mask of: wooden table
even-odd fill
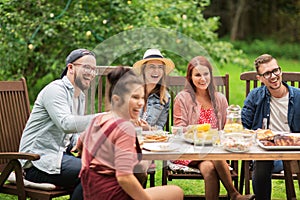
[[[248,152],[240,153],[235,153],[224,150],[222,147],[205,146],[199,151],[195,151],[193,145],[189,144],[185,142],[180,139],[173,139],[172,142],[179,147],[175,151],[165,152],[155,152],[143,150],[143,160],[175,160],[179,159],[184,160],[225,160],[223,159],[230,160],[283,160],[285,176],[286,189],[288,199],[296,199],[296,195],[292,175],[292,170],[290,164],[292,160],[300,160],[300,150],[265,150],[256,145],[252,146]],[[297,161],[296,172],[298,175],[298,184],[300,190],[300,165]]]

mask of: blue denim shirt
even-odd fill
[[[267,120],[267,128],[269,127],[270,113],[270,100],[271,96],[266,86],[261,86],[261,87],[253,89],[248,95],[245,101],[244,100],[244,105],[242,109],[241,116],[243,125],[245,128],[255,130],[262,127],[263,123],[263,119],[266,118]],[[300,133],[300,89],[290,86],[283,82],[284,85],[288,88],[289,92],[288,115],[288,122],[291,132],[296,133]]]
[[[51,174],[59,174],[61,169],[61,161],[66,147],[65,140],[68,134],[76,135],[85,130],[85,129],[95,115],[88,115],[84,116],[85,100],[85,96],[83,92],[80,94],[78,103],[79,105],[79,115],[72,114],[74,87],[66,76],[62,79],[56,80],[47,85],[39,94],[35,102],[29,118],[21,138],[19,150],[20,152],[35,153],[40,155],[40,159],[35,161],[25,163],[25,160],[19,160],[25,168],[29,167],[33,164],[38,169]]]
[[[147,121],[150,126],[154,126],[156,125],[158,129],[162,130],[164,127],[168,117],[168,113],[170,106],[170,95],[169,93],[165,94],[167,95],[168,100],[164,105],[160,103],[160,100],[158,95],[156,94],[152,94],[148,97],[147,102],[146,112],[141,111],[140,117],[145,120]]]

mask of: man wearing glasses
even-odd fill
[[[70,53],[66,59],[66,65],[60,79],[54,81],[47,85],[39,94],[34,104],[32,111],[22,135],[19,151],[40,154],[40,160],[28,162],[22,161],[21,162],[25,172],[25,179],[37,183],[49,183],[66,188],[71,187],[75,188],[73,193],[70,199],[82,199],[82,191],[80,181],[78,177],[81,167],[81,159],[76,157],[71,154],[71,148],[75,145],[79,133],[85,130],[89,123],[95,115],[84,115],[85,107],[85,97],[83,91],[89,88],[91,82],[95,76],[96,60],[94,52],[84,49],[76,49]]]
[[[242,123],[245,128],[255,130],[260,128],[263,129],[271,129],[272,131],[289,132],[295,133],[300,132],[300,91],[299,89],[288,85],[282,81],[282,72],[275,58],[268,54],[264,54],[255,59],[254,63],[257,71],[257,79],[264,85],[260,87],[253,89],[248,95],[244,103],[242,110]],[[254,161],[253,185],[253,189],[257,200],[267,200],[271,199],[271,191],[272,187],[271,180],[272,172],[278,172],[283,170],[282,161]]]

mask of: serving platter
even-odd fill
[[[169,133],[169,132],[161,130],[153,130],[151,131],[142,131],[142,134],[143,136],[148,135],[168,135]]]
[[[260,147],[266,150],[300,150],[300,146],[268,146],[264,145],[261,141],[257,139],[256,141],[259,147]]]
[[[155,152],[163,152],[176,151],[174,150],[179,149],[180,145],[179,144],[171,143],[144,143],[143,145],[143,149]]]
[[[186,138],[184,135],[180,138],[183,138],[181,139],[188,143],[193,144],[194,142],[194,140],[190,138]],[[205,140],[204,143],[204,145],[212,145],[212,140]]]

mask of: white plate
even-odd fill
[[[180,146],[178,144],[170,143],[144,143],[143,145],[143,149],[156,152],[164,152],[173,151],[179,148]]]
[[[157,130],[153,131],[142,131],[142,135],[168,135],[169,132],[161,130]]]
[[[191,139],[184,137],[184,136],[183,134],[182,138],[184,141],[192,144],[194,143],[193,139]],[[203,143],[206,145],[212,145],[212,140],[207,140]]]
[[[262,148],[266,150],[300,150],[300,146],[267,146],[263,145],[258,139],[256,141],[258,145]]]

